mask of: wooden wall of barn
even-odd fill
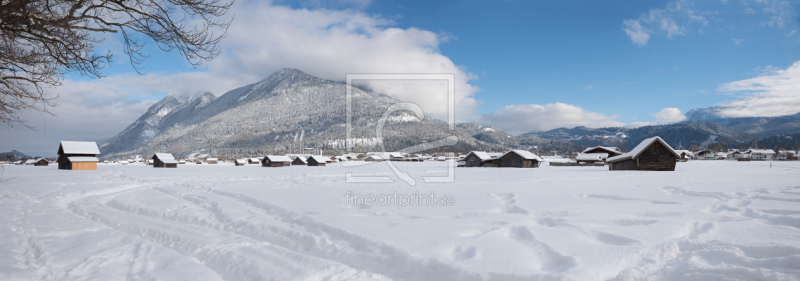
[[[470,154],[469,156],[465,158],[465,167],[479,167],[483,166],[483,163],[481,159],[474,154]]]
[[[72,167],[71,170],[97,170],[97,163],[95,162],[75,162],[70,164]]]
[[[637,166],[638,170],[667,171],[674,171],[676,164],[676,157],[669,149],[659,142],[655,142],[642,153],[637,159],[638,164]]]
[[[636,170],[636,164],[634,160],[630,159],[626,160],[616,162],[610,163],[609,164],[609,170]]]
[[[499,160],[498,167],[509,167],[530,168],[538,168],[538,161],[525,159],[518,155],[514,153],[510,153]]]

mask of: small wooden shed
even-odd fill
[[[218,164],[218,158],[207,158],[206,161],[207,164]]]
[[[580,153],[580,154],[576,156],[575,160],[579,163],[603,163],[608,158],[609,154],[607,153]]]
[[[591,147],[586,149],[581,152],[584,154],[603,153],[607,153],[607,157],[611,157],[618,156],[624,153],[617,147],[615,147],[595,146],[597,147]],[[607,158],[602,159],[605,161]]]
[[[257,158],[251,158],[247,159],[248,164],[260,164],[261,160]]]
[[[298,156],[292,161],[291,165],[307,165],[307,161],[305,157],[302,156]]]
[[[263,168],[264,167],[281,167],[290,165],[291,161],[291,160],[288,156],[268,155],[266,156],[265,156],[261,162]]]
[[[464,159],[465,164],[463,165],[466,167],[482,167],[485,165],[486,161],[493,158],[498,157],[503,155],[503,153],[494,153],[479,151],[472,151],[468,153]]]
[[[36,159],[33,165],[36,166],[48,166],[49,164],[49,162],[43,158]]]
[[[310,156],[307,161],[307,165],[310,166],[326,166],[326,161],[328,160],[324,157],[315,155],[314,156]]]
[[[177,168],[178,162],[171,153],[155,153],[151,158],[153,167],[156,168]]]
[[[528,151],[522,150],[511,150],[498,157],[498,163],[497,161],[499,167],[506,167],[529,168],[538,168],[543,159],[536,155]]]
[[[234,162],[235,166],[243,166],[247,164],[248,163],[247,159],[236,159]]]
[[[610,158],[607,160],[609,164],[609,170],[639,170],[662,171],[674,171],[676,164],[676,160],[682,156],[676,152],[660,137],[656,136],[644,140],[631,151],[622,155]]]
[[[71,170],[97,170],[97,162],[99,161],[96,157],[100,152],[95,142],[69,141],[61,141],[58,151],[58,156],[57,160],[58,164],[58,169]]]

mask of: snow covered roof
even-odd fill
[[[247,163],[247,159],[235,159],[235,163]]]
[[[68,157],[68,160],[71,162],[99,162],[98,158],[94,157]]]
[[[218,161],[218,158],[207,158],[206,161]]]
[[[379,160],[383,160],[383,158],[377,155],[369,155],[371,156],[367,157],[367,159]]]
[[[608,157],[608,153],[582,153],[578,155],[577,155],[575,159],[575,160],[580,161],[601,161],[606,158]]]
[[[100,154],[100,152],[96,142],[71,141],[61,141],[60,144],[61,151],[65,154]]]
[[[498,158],[503,157],[508,154],[513,152],[519,155],[523,158],[527,160],[531,160],[544,161],[543,159],[536,155],[528,151],[522,150],[511,150],[507,152],[496,158]]]
[[[586,153],[588,151],[596,149],[600,149],[605,150],[611,153],[615,154],[619,154],[622,152],[616,147],[611,147],[597,146],[595,147],[590,147],[585,149],[582,153]]]
[[[269,159],[270,162],[291,162],[292,160],[287,156],[269,155],[268,155],[264,158]]]
[[[35,159],[29,159],[24,163],[29,164],[33,164],[38,161]]]
[[[298,156],[294,159],[297,160],[295,159],[299,159],[303,162],[306,163],[307,161],[306,157],[300,156]]]
[[[326,162],[328,159],[322,156],[314,155],[309,157],[309,160],[313,159],[318,163],[326,163]]]
[[[685,153],[686,153],[687,156],[694,156],[694,153],[690,152],[692,151],[686,150],[673,150],[680,155],[680,154]]]
[[[644,140],[632,150],[630,152],[617,156],[606,159],[610,162],[632,158],[630,159],[636,158],[643,152],[652,144],[655,142],[660,142],[664,146],[677,157],[680,158],[680,154],[675,151],[671,146],[667,144],[664,140],[657,136],[655,136]]]
[[[484,160],[486,160],[498,157],[503,155],[503,153],[490,152],[478,151],[473,151],[469,153],[476,155],[479,159]],[[469,155],[468,153],[467,156]]]
[[[776,153],[772,150],[768,149],[751,149],[746,153],[750,153],[767,154],[774,154]]]
[[[156,153],[155,152],[154,157],[157,158],[162,161],[171,159],[174,160],[174,156],[172,154],[168,153]]]
[[[260,162],[260,159],[258,158],[249,158],[249,161],[258,162]]]

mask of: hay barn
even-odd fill
[[[326,166],[326,161],[328,160],[324,157],[320,156],[313,155],[315,156],[310,156],[307,161],[307,165],[310,166]]]
[[[676,152],[662,139],[656,136],[644,140],[631,151],[622,155],[610,158],[607,160],[609,164],[609,170],[639,170],[662,171],[674,171],[677,159],[681,158],[681,155]]]
[[[58,151],[58,156],[57,160],[58,164],[58,169],[71,170],[97,170],[97,162],[99,161],[96,157],[100,152],[95,142],[67,141],[61,141]]]
[[[291,162],[291,159],[287,156],[267,155],[269,156],[264,157],[262,161],[261,160],[262,167],[278,167],[289,166]]]
[[[171,153],[155,153],[151,158],[153,167],[156,168],[177,168],[178,162]]]

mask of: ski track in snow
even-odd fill
[[[404,214],[393,209],[370,211],[368,207],[355,209],[373,219],[465,221],[467,227],[455,235],[476,243],[449,244],[439,259],[398,246],[390,242],[321,222],[307,213],[296,212],[259,198],[223,188],[253,182],[280,181],[290,188],[307,186],[312,179],[322,184],[340,181],[341,175],[312,173],[221,177],[223,181],[211,181],[179,175],[169,180],[137,176],[122,169],[89,173],[85,181],[99,183],[105,187],[75,191],[80,182],[58,181],[45,184],[58,185],[63,189],[37,189],[31,192],[0,188],[0,280],[451,280],[800,280],[800,247],[783,240],[800,238],[800,186],[755,186],[734,191],[715,191],[671,185],[660,185],[652,197],[642,193],[607,194],[602,191],[572,194],[582,204],[605,204],[611,208],[619,204],[651,205],[654,209],[634,210],[627,216],[581,222],[580,212],[543,208],[528,204],[519,192],[485,192],[485,209],[446,215]],[[494,254],[492,245],[505,245],[519,251],[508,261],[526,263],[533,273],[475,271],[468,266]],[[611,251],[623,251],[619,259],[599,272],[593,272],[586,259],[557,240],[559,232],[576,241]],[[738,240],[717,239],[728,234],[737,235],[738,223],[747,223],[746,228],[779,227],[773,242],[749,244]],[[680,224],[656,244],[637,235],[628,236],[622,229],[637,229],[662,225],[668,220]],[[605,179],[612,181],[641,178],[648,174],[608,173]],[[513,179],[508,182],[547,183],[550,178]],[[705,206],[698,212],[682,209],[684,203]],[[592,174],[563,180],[592,180],[604,177]],[[30,180],[26,185],[40,187],[42,183]],[[796,172],[787,172],[787,178],[798,179]],[[376,189],[366,186],[365,193]],[[417,174],[431,172],[424,169]]]

